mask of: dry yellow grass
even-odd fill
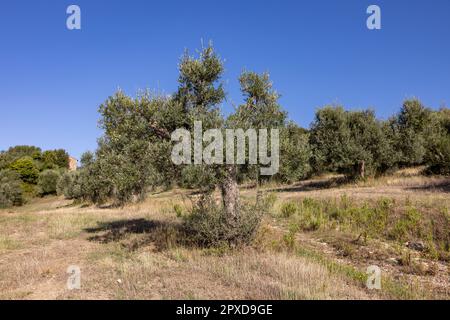
[[[278,250],[276,246],[259,246],[232,251],[211,250],[179,245],[165,237],[162,241],[171,242],[162,248],[156,240],[167,226],[178,223],[173,207],[176,202],[189,207],[188,192],[179,190],[150,195],[143,203],[120,208],[83,207],[57,197],[41,199],[24,207],[0,211],[0,299],[374,299],[386,296],[381,293],[369,291],[360,283],[344,272],[335,271],[328,263],[286,250]],[[348,192],[364,198],[378,194],[365,187],[345,186],[323,190],[315,189],[296,189],[279,191],[278,204],[290,198],[313,197],[323,197]],[[436,201],[448,204],[446,193],[434,190],[428,194],[417,188],[399,194],[406,198],[409,192],[431,205]],[[66,287],[67,277],[66,270],[69,265],[78,265],[81,269],[81,290],[69,291]],[[411,187],[404,180],[400,185],[372,187],[389,194],[393,191]],[[338,264],[347,264],[325,251],[321,253]],[[242,190],[243,197],[252,198],[254,190]],[[283,238],[269,237],[266,242],[282,242]],[[321,251],[320,246],[316,245],[309,249]],[[419,187],[431,181],[423,181]]]

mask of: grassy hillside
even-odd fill
[[[436,219],[449,219],[449,178],[419,176],[416,171],[406,170],[389,177],[357,184],[341,185],[338,177],[324,177],[289,186],[266,186],[264,191],[270,198],[273,204],[272,214],[266,216],[253,244],[241,249],[222,248],[210,249],[200,248],[184,241],[179,229],[180,219],[195,193],[183,189],[150,194],[144,202],[119,208],[87,206],[52,196],[37,200],[22,207],[0,210],[0,298],[7,299],[265,299],[418,299],[427,298],[450,299],[448,247],[444,244],[450,232],[448,221]],[[382,290],[368,290],[366,286],[366,267],[376,265],[382,269]],[[67,269],[71,264],[81,267],[81,290],[66,290]],[[387,222],[380,227],[358,218],[360,212],[385,214]],[[255,190],[241,186],[241,195],[244,200],[255,201]],[[411,210],[419,220],[416,224],[398,223]]]

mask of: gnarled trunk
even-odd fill
[[[228,219],[230,223],[234,223],[237,219],[239,214],[239,191],[236,174],[236,166],[232,165],[228,165],[226,168],[225,176],[222,182],[221,186],[222,198],[225,211]]]
[[[359,162],[358,172],[359,176],[359,178],[364,179],[365,177],[365,161],[363,160]]]

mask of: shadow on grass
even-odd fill
[[[140,219],[120,220],[99,223],[97,227],[84,229],[84,231],[95,235],[89,237],[88,240],[105,244],[113,242],[119,243],[123,246],[132,251],[139,249],[141,247],[152,245],[159,251],[167,249],[180,243],[181,235],[181,224],[173,222],[169,222],[156,220],[148,220],[141,218]]]
[[[327,189],[336,188],[341,186],[350,182],[349,178],[341,177],[327,179],[321,180],[301,182],[293,186],[288,187],[284,188],[275,188],[270,191],[276,192],[294,192],[311,191]]]
[[[450,179],[447,180],[442,182],[441,182],[433,184],[429,184],[425,185],[415,186],[407,188],[408,190],[419,191],[439,192],[443,192],[450,193]]]

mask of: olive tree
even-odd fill
[[[312,125],[310,133],[310,142],[312,150],[311,164],[316,172],[329,171],[343,173],[349,177],[354,178],[363,178],[367,175],[373,175],[382,173],[393,164],[391,159],[392,147],[388,138],[383,129],[383,123],[377,120],[372,110],[354,111],[346,111],[341,107],[325,107],[317,111],[315,120]]]
[[[21,180],[19,174],[12,170],[6,169],[4,170],[0,170],[0,207],[4,207],[19,206],[24,203],[24,198],[21,186]]]

